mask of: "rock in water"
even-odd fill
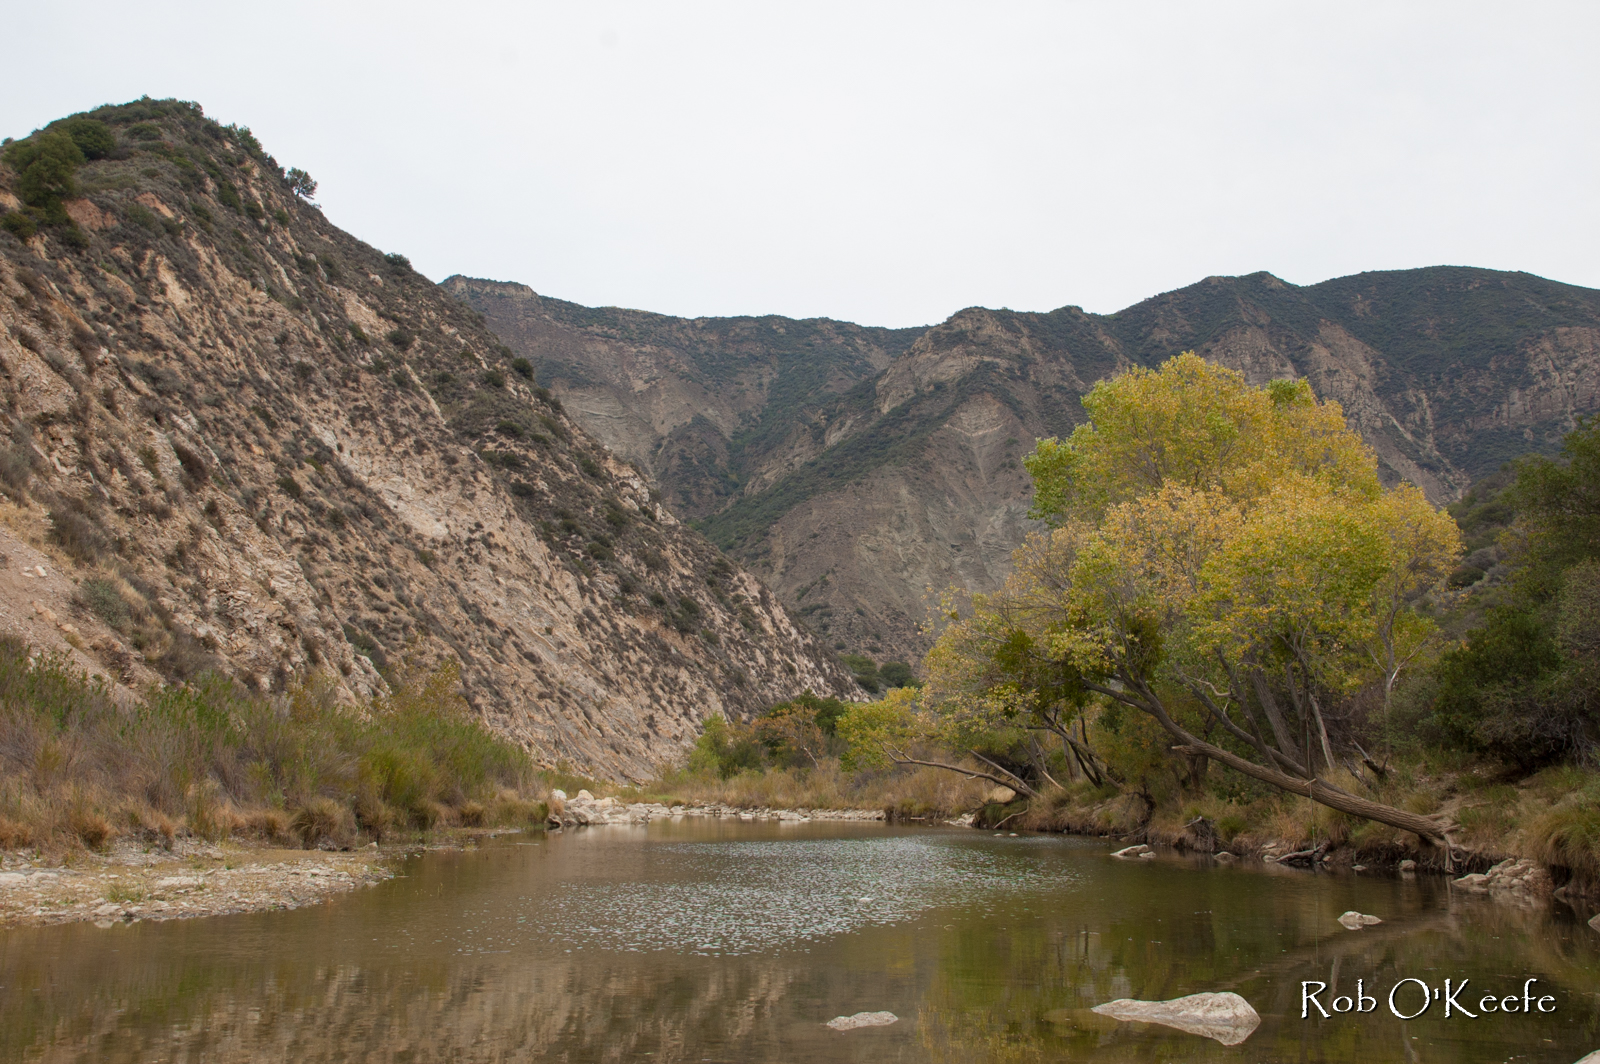
[[[1347,911],[1338,918],[1338,922],[1348,930],[1358,930],[1364,927],[1383,923],[1380,918],[1354,911]]]
[[[1600,1050],[1596,1050],[1591,1052],[1579,1060],[1574,1064],[1600,1064]]]
[[[1244,998],[1233,992],[1208,993],[1190,995],[1165,1001],[1148,1001],[1120,999],[1096,1006],[1091,1011],[1119,1020],[1156,1023],[1215,1040],[1228,1046],[1240,1044],[1249,1037],[1260,1024],[1260,1016]]]
[[[1111,856],[1126,859],[1139,857],[1151,851],[1149,846],[1142,844],[1138,844],[1118,850],[1112,853]]]
[[[1600,933],[1600,914],[1597,914],[1588,921],[1588,926]]]
[[[897,1022],[898,1018],[895,1014],[885,1011],[877,1012],[862,1012],[849,1016],[840,1016],[829,1021],[824,1025],[839,1031],[851,1030],[862,1027],[885,1026]]]

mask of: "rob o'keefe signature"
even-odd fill
[[[1454,980],[1446,978],[1442,987],[1432,987],[1421,978],[1405,978],[1392,985],[1384,999],[1388,1009],[1398,1019],[1409,1020],[1420,1017],[1436,1004],[1443,1003],[1445,1018],[1452,1018],[1458,1014],[1472,1019],[1491,1013],[1554,1013],[1557,999],[1551,995],[1536,995],[1532,990],[1538,980],[1532,977],[1526,980],[1520,994],[1504,995],[1484,994],[1475,1001],[1466,992],[1471,979]],[[1331,1018],[1333,1014],[1376,1012],[1379,1004],[1378,991],[1370,995],[1366,993],[1363,980],[1357,979],[1355,996],[1345,995],[1332,996],[1324,1002],[1321,997],[1328,991],[1328,984],[1313,980],[1301,982],[1301,1019],[1310,1018],[1313,1009],[1323,1018]]]

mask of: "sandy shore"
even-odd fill
[[[282,849],[231,841],[215,844],[179,838],[170,851],[122,840],[103,854],[75,853],[65,865],[53,866],[13,853],[0,860],[0,927],[33,926],[89,921],[108,927],[117,921],[162,920],[301,907],[393,876],[389,860],[398,854],[372,848],[349,853]]]

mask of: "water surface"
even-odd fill
[[[97,929],[86,925],[0,932],[0,1059],[51,1061],[774,1061],[1293,1061],[1562,1062],[1600,1047],[1600,937],[1564,906],[1513,907],[1455,894],[1440,879],[1311,874],[1282,869],[1216,867],[1203,860],[1114,861],[1101,841],[842,823],[783,824],[692,820],[499,839],[477,851],[413,858],[400,879],[297,911]],[[1161,1027],[1100,1021],[1083,1010],[1116,997],[1167,998],[1212,989],[1242,993],[1264,1017],[1260,1029],[1233,1048]],[[1387,989],[1403,978],[1471,983],[1461,1002],[1520,992],[1527,978],[1556,1000],[1554,1013],[1444,1018],[1441,1003],[1408,1023],[1387,1013]],[[1353,991],[1379,989],[1375,1012],[1300,1019],[1300,981],[1328,982],[1322,1001]],[[822,1024],[835,1016],[883,1009],[902,1017],[892,1026],[837,1033]],[[1383,917],[1384,925],[1350,933],[1335,922],[1349,908]]]

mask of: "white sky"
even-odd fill
[[[1520,270],[1600,288],[1600,3],[1012,3],[448,4],[12,3],[8,4],[0,134],[17,136],[66,113],[146,95],[198,100],[218,120],[249,125],[280,162],[311,171],[330,220],[386,251],[401,251],[434,280],[455,273],[521,281],[558,298],[684,314],[784,313],[890,325],[931,324],[970,304],[1044,310],[1072,303],[1103,313],[1208,276],[1267,270],[1299,284],[1366,270],[1450,263]]]

